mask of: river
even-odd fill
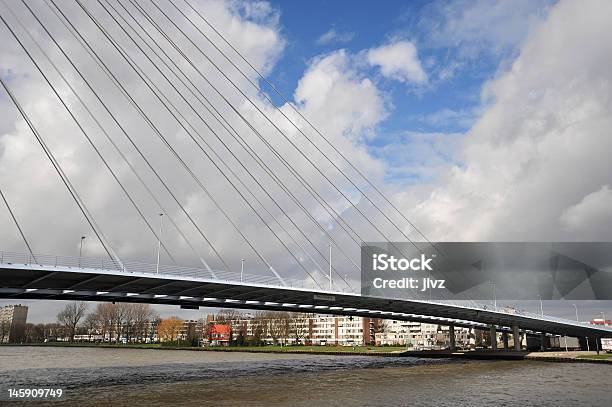
[[[125,349],[0,346],[0,404],[5,403],[8,388],[61,388],[65,391],[61,404],[38,401],[35,405],[87,406],[92,405],[133,406],[137,405],[158,406],[331,406],[517,406],[612,406],[612,366],[575,363],[559,363],[528,361],[475,361],[389,357],[306,355]]]

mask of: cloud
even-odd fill
[[[388,111],[384,95],[370,79],[362,75],[352,55],[345,50],[339,50],[314,59],[300,80],[294,94],[295,101],[301,105],[305,114],[309,117],[316,118],[317,123],[323,124],[327,132],[333,134],[343,134],[350,139],[356,140],[371,133],[374,126],[387,117]]]
[[[561,225],[565,227],[569,232],[578,237],[606,239],[610,238],[609,224],[612,217],[612,190],[609,185],[604,185],[598,190],[590,193],[583,197],[580,202],[567,208],[562,214],[560,218]]]
[[[431,182],[439,178],[442,173],[451,165],[460,161],[457,155],[462,141],[463,133],[430,133],[406,132],[396,135],[385,137],[384,144],[380,146],[370,146],[369,150],[372,155],[385,163],[386,177],[391,183],[412,187]]]
[[[444,129],[455,126],[464,129],[470,128],[474,123],[477,116],[477,109],[471,108],[459,109],[455,110],[447,108],[444,108],[433,112],[421,115],[417,117],[418,120],[429,125],[435,126],[438,128]]]
[[[549,8],[553,1],[547,0],[522,0],[509,2],[501,0],[492,1],[484,0],[471,1],[462,0],[451,2],[439,2],[433,3],[426,9],[419,23],[424,32],[423,40],[431,47],[443,47],[457,50],[461,57],[472,59],[484,54],[489,55],[496,55],[515,50],[520,47],[530,30],[545,19]]]
[[[347,43],[351,41],[355,36],[355,32],[345,31],[338,31],[335,27],[331,27],[330,29],[319,37],[316,42],[319,45],[328,45],[334,43]]]
[[[427,76],[422,66],[417,54],[417,49],[413,43],[404,40],[391,43],[375,48],[370,49],[366,53],[367,60],[370,65],[379,67],[381,73],[384,77],[406,83],[422,84],[427,82]]]
[[[612,90],[612,38],[608,35],[612,6],[609,2],[578,3],[567,1],[556,5],[550,10],[547,20],[535,28],[509,69],[487,84],[483,92],[483,114],[465,135],[461,153],[461,165],[451,166],[439,183],[430,190],[424,200],[405,192],[398,196],[413,217],[428,224],[426,228],[434,239],[463,240],[556,240],[612,239],[612,217],[601,216],[600,207],[608,198],[609,191],[601,186],[612,184],[612,162],[608,157],[612,147],[612,139],[609,135],[612,128],[611,100]],[[594,225],[596,217],[599,222],[598,227],[588,227]],[[592,218],[585,216],[590,210]]]

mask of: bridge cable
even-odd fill
[[[282,245],[309,277],[318,285],[318,283],[302,263],[279,236],[263,217],[254,207],[234,183],[212,158],[208,152],[198,143],[189,129],[181,122],[177,116],[168,106],[172,106],[181,117],[182,115],[180,112],[167,98],[151,80],[148,76],[131,58],[98,21],[80,1],[76,0],[83,10],[111,43],[115,47],[142,79],[177,122],[187,133],[194,142],[221,174],[242,199]],[[206,193],[212,201],[216,202],[215,198],[208,192]],[[158,91],[152,90],[151,85]],[[232,222],[229,216],[225,216]],[[277,274],[273,268],[270,269]],[[236,226],[237,232],[240,229]],[[276,276],[282,281],[279,275]],[[139,69],[134,69],[135,65]],[[150,85],[147,80],[152,83]],[[221,211],[221,206],[218,206]]]
[[[131,29],[164,65],[181,83],[203,106],[223,128],[272,179],[296,204],[313,223],[325,234],[331,239],[349,261],[353,263],[358,270],[359,268],[346,253],[333,239],[323,227],[316,220],[266,164],[258,156],[233,127],[218,111],[202,93],[193,82],[182,70],[172,58],[156,43],[148,32],[123,4],[118,3],[130,17],[155,44],[160,50],[185,78],[192,85],[193,89],[186,83],[150,45],[137,30],[135,30],[108,0],[104,0],[115,12]],[[142,48],[132,39],[132,40],[155,67],[164,77],[206,126],[211,127],[201,115],[168,78],[151,59]],[[327,262],[327,259],[304,233],[295,222],[269,193],[267,189],[260,185],[264,192],[272,201],[285,215],[289,220]],[[244,165],[235,155],[231,148],[228,147],[226,142],[213,131],[213,133],[222,144],[228,151],[248,173],[259,186],[260,182]],[[207,104],[202,101],[202,97],[217,113],[217,115],[211,111]],[[201,95],[201,97],[194,93],[194,89]],[[334,270],[344,281],[344,278],[334,269]],[[117,22],[113,15],[109,13],[113,19]],[[125,33],[131,38],[131,34]]]
[[[332,241],[357,269],[360,268],[343,249],[315,219],[293,194],[274,173],[240,135],[235,129],[211,103],[208,99],[196,85],[185,74],[158,44],[154,42],[156,45],[164,54],[171,61],[194,88],[204,99],[220,117],[224,123],[220,122],[218,118],[198,96],[194,94],[196,98],[207,110],[241,146],[246,149],[249,154],[279,186],[283,191],[289,195],[292,199],[317,226],[321,229],[323,233],[329,236]],[[329,213],[332,219],[343,219],[331,206],[329,209],[324,205],[324,199],[320,197],[316,191],[312,189],[302,177],[291,168],[289,163],[281,156],[274,149],[261,135],[235,108],[230,102],[226,100],[230,106],[246,123],[260,139],[279,159],[285,165],[292,175],[296,177],[299,183],[303,185],[307,192],[314,196],[318,203],[322,205],[323,209]],[[357,245],[361,244],[348,231],[341,221],[339,224]],[[146,30],[135,20],[147,35],[154,41]],[[190,88],[181,81],[193,95],[193,90]],[[119,3],[123,8],[127,11],[123,5]],[[134,18],[128,11],[132,19]],[[183,52],[179,49],[177,50],[181,53]],[[230,133],[228,127],[232,129]],[[241,141],[236,139],[236,135]],[[335,213],[330,213],[330,209]],[[351,226],[346,224],[349,228]]]
[[[155,63],[150,57],[117,20],[113,14],[109,12],[104,5],[100,3],[101,5],[151,63],[188,105],[197,116],[244,170],[292,224],[320,255],[326,260],[325,256],[320,251],[277,201],[236,155],[235,153],[202,116],[198,110],[185,97]],[[200,138],[205,145],[209,148],[218,160],[222,162],[227,169],[240,183],[274,221],[289,237],[309,258],[322,272],[321,266],[318,263],[310,254],[291,234],[267,208],[255,194],[205,139],[193,127],[183,115],[179,112],[181,117]],[[179,76],[174,73],[165,61],[145,42],[145,43],[168,69],[186,86]],[[138,36],[144,42],[143,37],[119,14],[118,15]],[[107,3],[117,14],[117,10],[108,2]],[[345,281],[348,287],[352,287]],[[338,275],[340,274],[335,270]]]
[[[34,255],[30,245],[23,231],[6,198],[0,187],[0,195],[6,206],[19,232],[27,248],[29,253],[32,257],[35,262],[37,261],[35,256]]]
[[[401,253],[402,251],[392,242],[386,236],[358,207],[354,205],[338,187],[302,152],[286,135],[268,116],[263,113],[259,107],[221,70],[183,31],[153,2],[153,3],[167,20],[175,26],[178,31],[182,33],[216,69],[262,114],[273,127],[290,142],[297,151],[309,161],[312,166],[335,188],[378,233]],[[208,79],[182,51],[164,31],[158,24],[152,21],[154,26],[166,39],[187,61],[225,102],[232,108],[251,129],[258,133],[250,123],[238,111],[228,100]],[[139,8],[141,13],[151,21],[152,20],[148,13],[142,9],[142,6],[137,6],[134,1],[130,0],[133,5]],[[419,250],[421,250],[411,240],[410,242]],[[259,133],[258,137],[262,138]],[[268,146],[268,143],[264,141]],[[337,215],[341,218],[341,215]]]
[[[23,118],[26,122],[38,141],[46,155],[63,182],[75,202],[79,208],[98,239],[111,260],[115,261],[120,268],[124,269],[122,262],[109,244],[103,233],[99,228],[95,220],[69,179],[60,166],[55,157],[21,105],[0,75],[0,81],[5,90]]]
[[[284,103],[310,126],[351,168],[363,179],[421,236],[440,253],[438,249],[418,227],[404,215],[390,199],[357,167],[340,150],[306,117],[289,101],[287,97],[248,60],[204,17],[202,13],[193,6],[188,0],[183,0],[222,40],[227,45],[256,73],[258,77],[262,80],[282,99]],[[230,64],[262,94],[266,96],[265,92],[255,83],[207,36],[180,10],[172,0],[168,0],[202,34],[215,49],[221,53]],[[268,99],[277,110],[282,113],[293,126],[308,139],[304,133],[298,128],[296,124],[292,121],[269,99]],[[328,159],[333,165],[333,160]],[[337,166],[338,171],[343,172]],[[359,189],[354,183],[353,185]],[[359,191],[365,195],[363,191]]]
[[[402,253],[402,250],[390,240],[382,230],[377,226],[351,201],[341,189],[337,187],[321,169],[314,164],[310,158],[301,151],[289,137],[254,103],[227,75],[204,51],[188,36],[184,32],[153,0],[149,0],[160,12],[213,66],[222,76],[226,78],[239,93],[276,129],[312,166],[315,170],[325,178],[328,182],[375,230],[399,252]],[[179,51],[200,74],[213,89],[220,96],[231,106],[230,102],[226,98],[201,72],[185,54]],[[166,38],[178,52],[179,48],[156,23],[155,28],[166,37]],[[412,241],[408,239],[415,248],[420,251],[420,248]],[[140,6],[141,12],[145,15],[149,14]],[[241,115],[239,116],[244,120],[247,120]],[[231,108],[238,113],[236,108]],[[133,4],[135,3],[131,0],[129,1]]]
[[[51,59],[38,42],[6,3],[5,0],[1,0],[4,4],[18,24],[36,46],[37,48],[51,65],[69,88],[97,126],[131,170],[141,184],[163,213],[167,215],[170,221],[179,234],[207,269],[214,277],[214,273],[210,267],[202,257],[198,254],[193,245],[178,226],[170,214],[161,203],[150,188],[112,138],[74,88]]]
[[[63,24],[84,48],[106,74],[111,78],[113,83],[123,94],[146,122],[154,131],[162,141],[170,150],[181,164],[193,178],[195,175],[187,165],[176,152],[146,114],[104,62],[65,15],[59,7],[52,1],[54,7],[58,10],[62,17],[50,6],[48,0],[45,0],[45,2]],[[201,235],[207,242],[215,252],[228,270],[231,270],[229,266],[218,253],[218,252],[190,215],[184,209],[180,202],[175,198],[176,201],[183,210],[185,214],[199,231]],[[169,193],[174,197],[170,190],[160,178],[161,183],[165,185]],[[133,142],[133,144],[144,159],[142,154]],[[199,179],[195,178],[198,183]]]
[[[197,224],[189,214],[143,153],[123,126],[94,89],[73,61],[39,19],[37,15],[24,3],[29,10],[48,35],[93,94],[106,111],[123,134],[156,177],[161,184],[166,190],[206,242],[207,242],[215,254],[227,269],[230,269],[225,261]],[[194,247],[173,220],[170,215],[169,218],[183,238],[192,249],[209,272],[213,273],[210,267],[203,258],[198,255]],[[162,207],[152,193],[151,194],[161,208]],[[104,71],[112,81],[113,78]],[[108,140],[114,145],[116,145],[112,140]],[[53,11],[54,11],[48,4],[46,5]],[[121,152],[117,147],[119,153],[124,156]],[[60,18],[57,14],[56,17]],[[93,60],[97,63],[97,60]]]
[[[241,89],[235,83],[187,34],[160,8],[154,0],[149,0],[160,12],[209,62],[222,76],[226,78],[229,83],[259,112],[295,149],[352,207],[386,240],[393,244],[392,242],[381,229],[372,222],[370,218],[359,209],[348,197],[342,189],[337,186],[299,147],[286,134],[258,105]],[[347,177],[347,178],[378,211],[418,250],[421,250],[411,239],[407,237],[397,225],[389,219],[387,215],[374,203]],[[335,165],[314,143],[313,146],[335,166]],[[263,96],[269,99],[264,92]],[[274,107],[272,100],[268,99]],[[280,114],[284,115],[282,110]],[[306,135],[302,133],[308,140]]]
[[[93,141],[67,104],[61,96],[44,71],[13,30],[3,17],[2,20],[21,47],[28,56],[39,72],[43,77],[69,115],[103,163],[135,209],[138,213],[156,239],[159,239],[162,248],[175,265],[176,261],[154,229],[146,218],[136,202],[134,200],[108,162],[104,157],[99,149]],[[6,3],[2,0],[3,3],[6,7]]]
[[[269,269],[279,280],[284,286],[284,281],[272,266],[244,234],[238,227],[219,203],[212,195],[200,180],[171,145],[139,105],[135,101],[102,60],[88,42],[65,15],[63,11],[59,8],[54,0],[49,0],[62,16],[64,20],[73,28],[70,31],[72,35],[81,39],[80,43],[90,50],[96,58],[115,79],[115,83],[123,89],[126,96],[134,102],[133,105],[147,123],[154,131],[157,136],[158,136],[200,188],[204,192],[237,232],[260,259],[267,265]],[[142,77],[139,71],[126,59],[124,55],[120,53],[128,63],[143,80],[147,86],[151,86]],[[157,98],[161,99],[159,95],[150,88]],[[82,4],[79,5],[83,8]]]
[[[291,164],[283,157],[244,116],[211,82],[182,50],[163,30],[148,14],[141,6],[132,0],[129,0],[152,25],[185,60],[208,84],[224,101],[234,112],[251,130],[268,149],[279,159],[292,175],[296,177],[302,186],[304,186],[309,193],[317,197],[314,199],[329,213],[332,218],[336,220],[341,227],[348,233],[347,228],[360,240],[357,240],[350,236],[358,246],[363,240],[355,230],[345,221],[343,216],[334,209],[296,170],[292,168]]]

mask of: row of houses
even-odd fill
[[[445,347],[449,342],[449,330],[447,326],[415,322],[359,317],[333,316],[310,314],[285,321],[281,320],[264,320],[248,317],[227,322],[217,323],[212,317],[212,324],[209,329],[210,334],[204,343],[216,346],[228,345],[232,342],[239,341],[241,337],[248,338],[256,338],[261,342],[267,344],[286,344],[358,346],[371,345],[380,345],[404,346],[413,348],[428,349]],[[466,328],[455,328],[456,344],[470,346],[470,330]],[[275,324],[282,324],[276,333]],[[267,324],[267,330],[262,330],[262,324]],[[258,329],[260,333],[259,338],[257,333]]]

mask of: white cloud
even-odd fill
[[[515,1],[493,0],[479,0],[475,1],[462,0],[451,2],[441,2],[433,3],[422,19],[420,25],[425,31],[426,35],[423,39],[432,46],[453,48],[457,50],[461,57],[475,58],[482,54],[499,54],[503,52],[512,51],[521,45],[532,27],[536,26],[544,20],[547,14],[548,8],[552,1],[548,0],[519,0]]]
[[[371,80],[360,73],[352,56],[346,50],[340,50],[314,59],[299,82],[294,95],[295,101],[302,105],[304,112],[307,116],[316,118],[317,122],[323,124],[327,132],[339,135],[343,133],[350,139],[356,140],[366,135],[383,119],[387,116],[387,108],[383,94]]]
[[[427,82],[427,76],[421,65],[415,45],[408,41],[403,40],[391,43],[375,48],[370,49],[366,53],[367,60],[370,65],[379,67],[382,75],[390,79],[406,83],[422,84]]]
[[[587,195],[578,203],[567,208],[562,214],[560,218],[560,222],[570,233],[579,237],[583,236],[588,239],[598,238],[601,239],[606,239],[610,237],[610,225],[612,217],[612,190],[609,185],[604,185],[598,190]]]
[[[483,96],[488,106],[472,128],[467,132],[462,150],[462,165],[451,167],[439,185],[431,190],[424,201],[402,193],[405,206],[414,218],[428,223],[428,229],[435,239],[464,240],[567,240],[612,238],[612,218],[599,216],[601,227],[589,229],[587,217],[579,218],[577,214],[593,210],[592,200],[606,197],[608,192],[600,186],[612,184],[612,161],[608,158],[612,147],[612,69],[612,37],[608,35],[612,4],[606,1],[582,3],[564,1],[552,8],[546,21],[536,28],[509,69],[486,86]],[[594,191],[601,191],[593,197],[585,198]],[[585,222],[580,229],[575,222]]]
[[[334,43],[346,43],[351,41],[355,36],[355,32],[345,31],[338,31],[335,27],[331,27],[328,31],[323,34],[317,39],[316,43],[320,45],[326,45]]]

